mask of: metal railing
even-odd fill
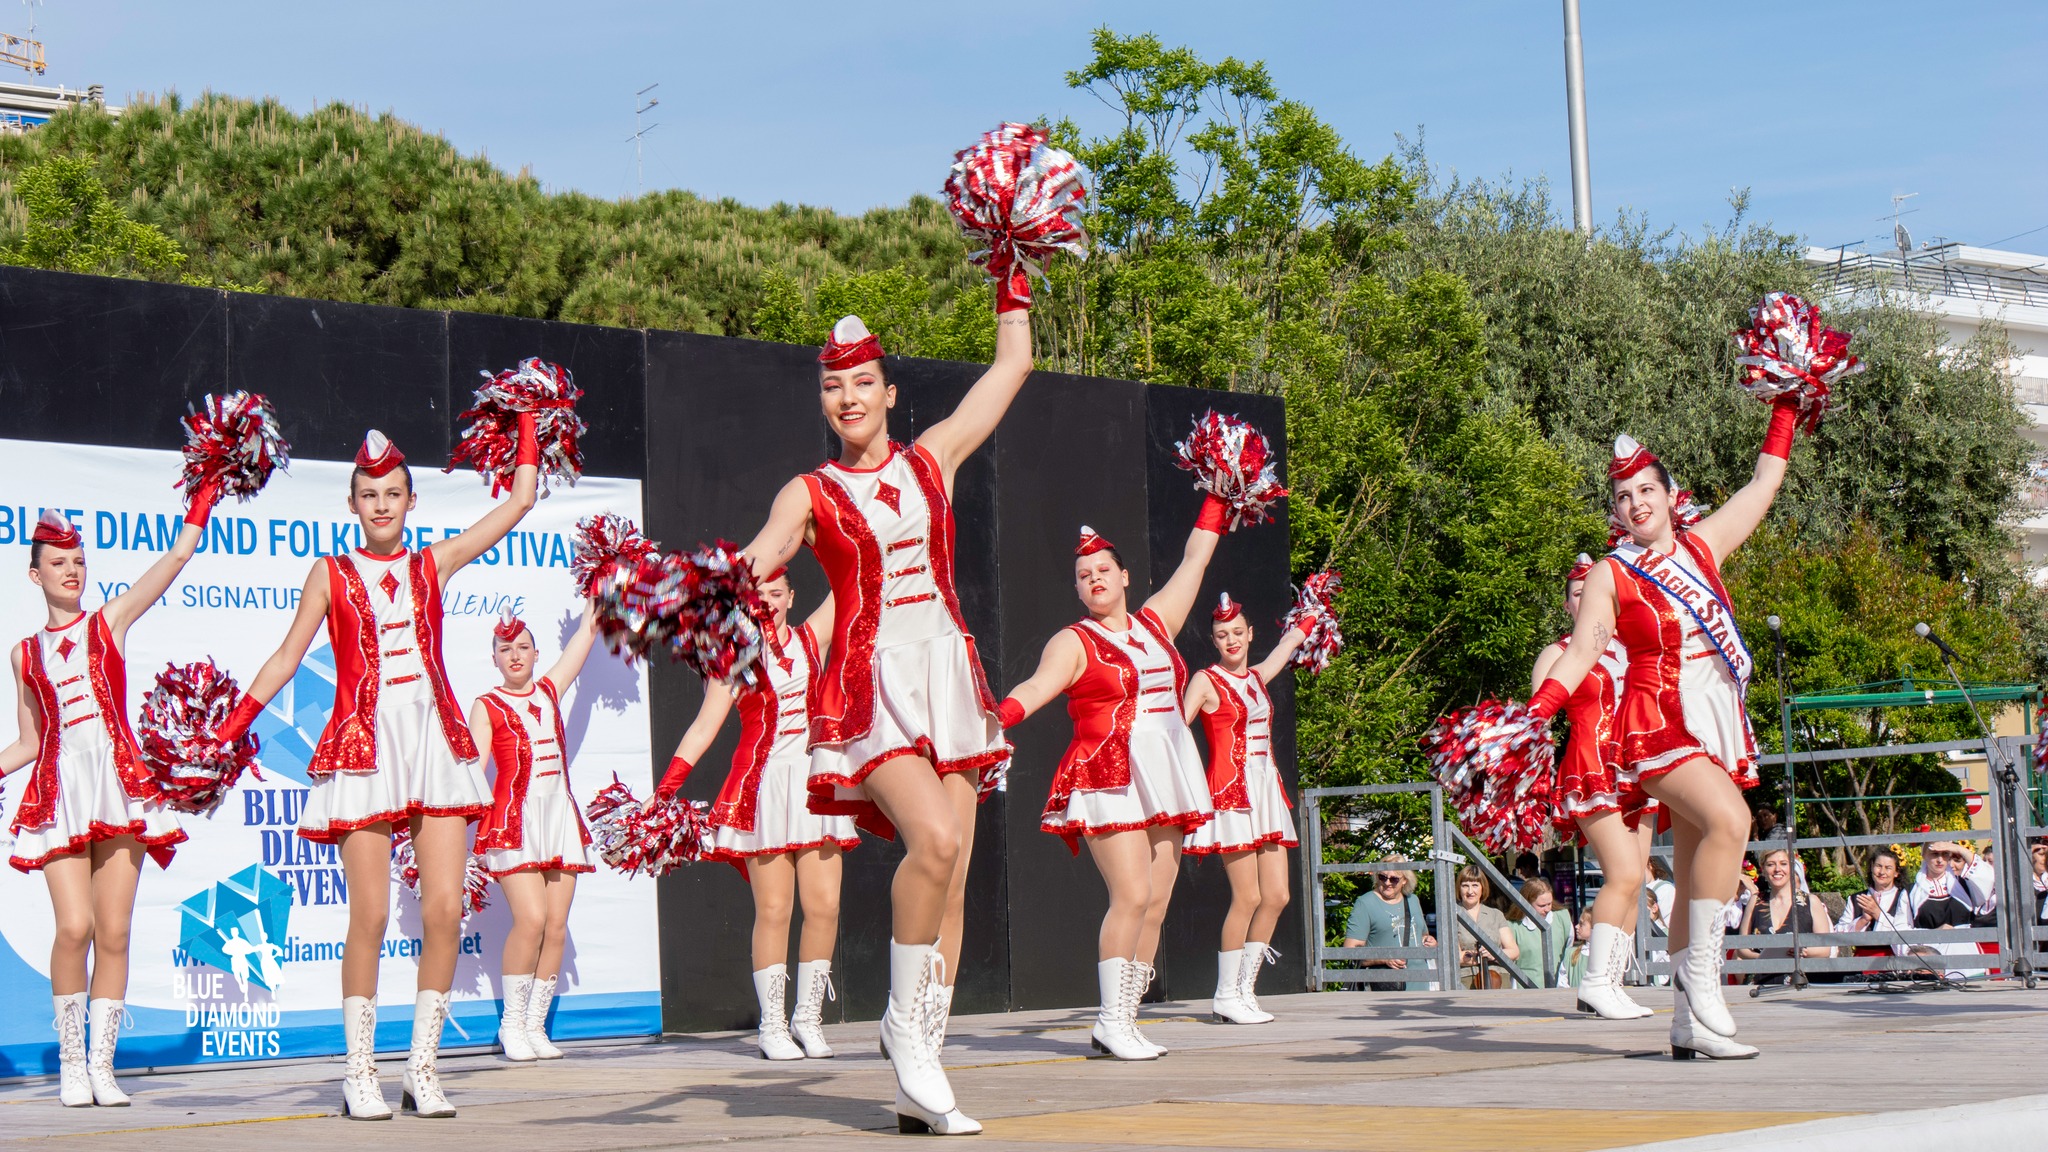
[[[1301,790],[1303,888],[1316,912],[1303,918],[1310,989],[1333,983],[1359,985],[1420,983],[1440,989],[1458,986],[1459,952],[1455,927],[1460,925],[1521,986],[1534,987],[1517,965],[1507,960],[1481,927],[1455,903],[1455,871],[1469,859],[1446,847],[1460,845],[1539,929],[1545,960],[1555,954],[1550,923],[1529,905],[1483,853],[1445,816],[1441,789],[1433,782]],[[1328,905],[1323,879],[1329,875],[1426,870],[1431,873],[1435,907],[1436,943],[1369,947],[1347,947],[1329,944]],[[1432,852],[1424,860],[1330,863],[1324,860],[1323,807],[1332,798],[1426,794],[1429,802]],[[1543,964],[1542,986],[1554,986],[1555,964]],[[1364,962],[1366,967],[1333,967],[1331,963]],[[1393,959],[1403,962],[1403,969],[1384,966]],[[1413,930],[1409,935],[1419,941],[1425,933]]]
[[[2048,260],[2044,260],[2040,270],[2005,270],[1957,260],[1959,245],[1947,244],[1903,256],[1895,253],[1853,253],[1840,249],[1836,259],[1823,267],[1822,287],[1829,295],[1881,290],[1963,298],[2002,304],[2048,306]]]

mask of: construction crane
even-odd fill
[[[35,6],[41,0],[22,0],[28,11],[28,28],[25,37],[0,32],[0,62],[18,66],[36,75],[44,75],[47,70],[43,43],[35,39]]]

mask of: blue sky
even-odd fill
[[[1378,156],[1421,132],[1433,163],[1467,176],[1549,177],[1561,215],[1570,216],[1559,4],[1553,0],[1438,0],[1434,3],[1088,3],[828,5],[799,0],[747,4],[565,2],[141,2],[137,0],[43,0],[35,17],[53,65],[46,82],[106,85],[110,97],[171,89],[275,96],[297,110],[336,100],[398,114],[510,169],[528,167],[549,186],[611,196],[633,193],[633,90],[659,81],[646,150],[645,183],[762,205],[784,199],[855,211],[937,188],[951,153],[998,120],[1068,114],[1104,126],[1102,106],[1063,85],[1063,73],[1086,62],[1093,27],[1151,32],[1206,56],[1266,60],[1283,94],[1314,106],[1361,155]],[[1595,217],[1604,226],[1622,209],[1685,232],[1725,223],[1731,189],[1752,190],[1752,216],[1821,243],[1889,244],[1891,195],[1914,192],[1905,222],[1920,241],[1938,237],[2048,254],[2048,147],[2043,147],[2041,65],[2048,56],[2048,5],[2035,0],[1949,4],[1816,0],[1780,7],[1583,0]],[[0,0],[0,29],[20,32],[27,16],[16,0]]]

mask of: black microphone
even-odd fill
[[[1942,652],[1947,659],[1953,662],[1959,659],[1954,650],[1924,622],[1917,622],[1913,630],[1918,636],[1931,642]]]

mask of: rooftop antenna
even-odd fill
[[[657,123],[642,126],[643,115],[658,105],[658,99],[646,95],[660,85],[656,81],[635,93],[636,110],[635,115],[636,131],[628,140],[635,145],[636,165],[636,176],[640,194],[644,194],[643,138],[661,125]],[[639,102],[645,97],[644,103]]]
[[[1912,210],[1902,213],[1900,209],[1903,202],[1918,195],[1917,192],[1891,195],[1892,208],[1893,238],[1902,260],[1908,259],[1912,250],[1912,236],[1899,219],[1900,215],[1911,214]]]

